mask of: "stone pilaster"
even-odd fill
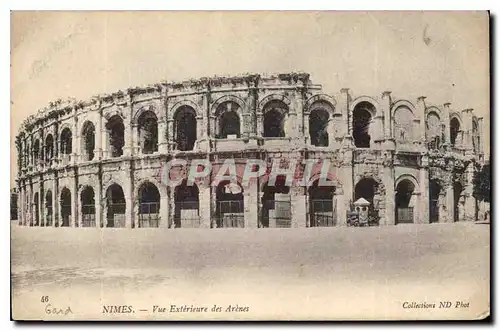
[[[333,196],[334,202],[334,206],[336,206],[336,211],[337,225],[339,226],[343,226],[347,225],[346,210],[346,205],[344,192],[338,188],[337,187],[334,197]]]
[[[445,188],[445,211],[444,215],[443,215],[445,219],[442,221],[445,223],[453,223],[455,218],[455,210],[454,195],[454,191],[452,183],[447,183],[446,187]]]
[[[126,204],[125,213],[125,227],[128,228],[137,227],[137,224],[134,224],[134,217],[133,216],[135,201],[133,194],[133,179],[130,168],[130,164],[128,164],[125,170],[126,174],[126,178],[124,192]],[[135,220],[137,222],[139,220]]]
[[[382,224],[389,225],[395,225],[395,188],[394,169],[392,165],[390,166],[384,166],[382,173],[383,178],[382,179],[386,191],[385,202],[385,215],[380,215],[386,220]]]
[[[423,223],[427,224],[430,223],[430,219],[429,208],[430,204],[429,189],[429,184],[428,161],[428,156],[422,156],[421,164],[421,168],[419,170],[419,178],[420,196],[420,200],[418,206],[416,207],[420,209],[419,215],[420,219],[418,223]]]
[[[451,103],[445,103],[443,106],[443,120],[445,129],[444,130],[444,134],[445,138],[444,143],[445,148],[449,149],[451,147],[450,134],[450,109]]]
[[[134,130],[133,132],[133,127],[136,123],[133,122],[133,98],[131,94],[127,94],[127,106],[124,110],[125,117],[123,120],[125,128],[124,137],[123,156],[130,156],[134,154],[134,140],[137,139]]]
[[[294,100],[292,103],[292,108],[289,113],[289,119],[288,117],[290,132],[289,133],[293,140],[297,142],[304,136],[304,141],[303,141],[306,145],[310,145],[309,124],[309,110],[304,110],[304,103],[302,91],[302,87],[300,90],[296,92]]]
[[[168,145],[167,140],[165,136],[166,132],[166,122],[162,117],[158,122],[158,151],[161,153],[166,153],[168,149]]]
[[[392,117],[391,110],[392,100],[390,91],[386,91],[382,93],[382,100],[381,105],[382,111],[384,118],[384,137],[385,141],[384,145],[384,149],[391,150],[395,150],[395,141],[392,132]]]
[[[58,207],[59,198],[58,185],[57,174],[54,178],[53,182],[52,191],[52,211],[53,215],[52,216],[52,226],[54,227],[59,226],[59,217],[60,213]]]
[[[473,196],[473,187],[474,165],[472,161],[467,167],[465,174],[466,176],[466,185],[464,189],[465,194],[464,217],[464,221],[474,221],[476,216],[476,202]]]
[[[249,185],[244,192],[244,210],[245,228],[258,228],[258,203],[259,201],[258,186],[256,182],[250,182]]]
[[[103,157],[103,140],[102,127],[103,129],[102,120],[102,114],[100,110],[98,111],[99,116],[96,125],[95,137],[95,141],[94,158],[97,160],[101,160]]]
[[[103,215],[102,210],[103,212],[102,203],[103,199],[102,194],[102,188],[100,183],[97,184],[97,188],[95,191],[95,195],[94,199],[95,203],[95,224],[96,228],[100,228],[101,226]]]
[[[306,227],[307,213],[307,205],[306,203],[307,197],[305,193],[305,188],[300,186],[292,186],[290,190],[291,198],[291,228],[302,228]]]
[[[479,139],[479,145],[478,149],[480,154],[483,154],[484,152],[484,145],[483,126],[483,117],[479,117],[478,120]]]
[[[340,136],[343,137],[347,136],[351,138],[353,134],[352,121],[349,117],[349,101],[350,103],[349,88],[343,88],[340,90],[341,94],[338,106],[340,110],[341,114],[341,118],[339,128],[340,132]]]
[[[200,189],[199,194],[199,203],[200,223],[200,228],[211,228],[211,190],[210,183],[206,183],[209,185],[200,185],[199,188]]]

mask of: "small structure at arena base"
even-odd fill
[[[313,84],[308,73],[286,73],[273,75],[247,74],[234,77],[212,77],[175,83],[165,82],[94,97],[88,101],[58,100],[24,121],[16,138],[19,225],[31,226],[121,228],[136,229],[150,227],[159,228],[284,227],[347,226],[347,215],[353,201],[362,197],[369,202],[381,225],[396,225],[400,223],[467,222],[477,219],[477,204],[473,195],[472,177],[476,168],[484,163],[482,118],[476,117],[471,109],[454,109],[449,103],[431,104],[425,97],[409,100],[386,91],[374,96],[357,95],[345,87],[332,94],[323,93],[321,85]],[[312,186],[269,185],[265,176],[244,186],[237,178],[238,190],[226,190],[226,183],[211,185],[210,180],[199,179],[187,189],[181,180],[178,187],[170,187],[164,183],[162,169],[171,159],[208,160],[215,170],[228,159],[234,160],[237,174],[243,173],[248,159],[259,159],[269,165],[276,159],[295,160],[331,160],[330,174],[335,186],[323,187],[316,168],[309,175]],[[297,170],[299,178],[305,172],[304,167]]]

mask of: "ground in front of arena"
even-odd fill
[[[20,227],[11,223],[11,258],[13,317],[19,319],[257,319],[358,319],[481,318],[488,314],[490,286],[490,226],[483,224],[441,224],[359,228],[252,229],[133,229],[43,228]],[[174,307],[207,307],[208,312],[177,312]],[[112,314],[107,311],[107,306],[128,306]],[[440,302],[452,302],[451,308],[439,308]]]

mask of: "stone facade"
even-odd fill
[[[177,83],[163,83],[95,97],[87,101],[56,101],[27,119],[22,126],[16,140],[18,155],[19,224],[30,226],[106,227],[140,228],[145,227],[173,228],[184,227],[298,227],[346,225],[346,213],[358,197],[368,199],[381,224],[471,221],[477,218],[477,204],[472,195],[472,178],[475,167],[483,163],[482,118],[474,117],[472,109],[456,110],[450,104],[430,105],[423,96],[413,101],[395,98],[389,91],[376,96],[355,95],[348,88],[331,95],[322,92],[322,87],[311,82],[307,73],[291,73],[267,76],[254,74],[235,77],[205,78]],[[238,174],[245,168],[247,159],[261,159],[270,164],[273,159],[328,159],[331,163],[335,188],[323,191],[316,182],[312,188],[279,186],[270,190],[264,177],[251,182],[247,186],[211,185],[210,178],[197,181],[194,187],[170,187],[164,184],[162,167],[172,158],[189,160],[207,159],[216,167],[229,158],[234,159]],[[310,178],[313,183],[318,174],[313,171]]]

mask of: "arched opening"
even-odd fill
[[[285,137],[286,135],[286,117],[288,110],[287,105],[281,101],[272,101],[267,103],[263,110],[264,114],[264,137],[270,138]]]
[[[139,191],[139,213],[138,228],[159,228],[160,212],[160,194],[158,189],[153,183],[149,182],[145,182],[140,186]]]
[[[460,129],[460,123],[456,117],[454,118],[452,118],[450,122],[450,141],[452,146],[455,147],[455,146],[458,142],[457,140]]]
[[[39,194],[37,191],[34,195],[34,226],[42,226],[40,220],[40,209]]]
[[[413,113],[407,106],[402,106],[397,108],[394,112],[393,119],[394,120],[393,125],[393,132],[394,138],[397,143],[405,144],[406,143],[411,143],[413,139],[413,123],[414,117]]]
[[[458,222],[462,220],[463,218],[463,214],[465,201],[462,192],[463,194],[463,187],[461,183],[457,181],[453,184],[454,207],[454,222]]]
[[[82,132],[83,140],[83,155],[84,161],[90,161],[94,159],[95,139],[95,128],[93,123],[88,121],[84,124]]]
[[[39,139],[36,139],[34,144],[33,147],[33,162],[35,166],[38,165],[38,164],[40,160],[40,143]]]
[[[291,228],[291,204],[290,187],[286,186],[286,178],[283,176],[278,176],[274,186],[270,186],[267,182],[263,189],[262,206],[260,227],[278,228]]]
[[[308,188],[309,202],[309,207],[310,211],[309,214],[310,218],[309,227],[332,227],[336,225],[337,221],[336,214],[335,186],[319,186],[319,180],[317,180]]]
[[[48,134],[45,141],[45,161],[49,166],[52,165],[54,153],[54,140],[52,134]]]
[[[427,115],[426,128],[426,133],[428,149],[433,150],[440,148],[443,141],[442,137],[443,133],[442,124],[440,118],[437,113],[431,112]]]
[[[46,193],[45,200],[46,221],[46,226],[52,226],[53,218],[53,202],[52,193],[49,189]]]
[[[177,186],[174,193],[175,209],[174,220],[174,224],[176,228],[196,228],[200,226],[199,203],[199,190],[196,184],[194,184],[191,186],[186,185],[186,180],[184,180],[181,185]]]
[[[86,186],[81,193],[81,201],[82,223],[82,227],[96,227],[96,217],[95,200],[95,196],[94,189],[90,186]]]
[[[372,118],[372,116],[375,112],[375,107],[369,102],[364,101],[357,104],[354,109],[353,114],[353,135],[355,146],[359,148],[369,148],[371,139],[370,125]]]
[[[397,184],[396,189],[395,201],[396,207],[396,224],[405,223],[414,223],[414,213],[415,197],[413,194],[415,190],[415,185],[411,181],[407,179],[403,179]]]
[[[108,130],[109,138],[109,142],[111,157],[119,157],[123,155],[124,139],[124,126],[123,119],[117,115],[113,115],[108,121],[106,125],[106,129]]]
[[[126,222],[125,218],[126,204],[125,197],[121,186],[115,183],[108,187],[106,194],[106,201],[107,205],[106,212],[106,227],[122,228],[126,226],[125,222]]]
[[[223,181],[218,184],[216,191],[216,219],[218,228],[232,228],[236,227],[240,228],[244,228],[244,211],[243,190],[239,184],[234,184],[227,181]]]
[[[311,144],[315,146],[326,147],[329,145],[328,123],[329,117],[329,113],[325,109],[319,108],[314,110],[313,110],[309,116],[309,133],[311,141]]]
[[[435,180],[430,180],[429,183],[429,204],[430,202],[429,211],[429,218],[430,216],[429,222],[432,223],[438,223],[439,221],[440,200],[441,190],[442,192],[441,187],[437,181]]]
[[[69,189],[65,187],[64,187],[61,192],[60,204],[61,210],[62,227],[69,227],[71,223],[71,216],[72,218],[71,207],[72,203],[71,198],[71,193]]]
[[[196,116],[195,112],[193,108],[186,106],[182,106],[177,112],[174,119],[175,123],[175,137],[178,150],[182,151],[186,151],[193,150],[197,137],[197,125]]]
[[[18,194],[14,192],[11,191],[10,198],[10,220],[18,220],[18,206],[17,208],[18,202]]]
[[[138,137],[141,150],[143,154],[151,154],[158,151],[158,123],[157,118],[154,112],[150,111],[146,111],[141,114],[138,120]]]
[[[478,154],[480,151],[480,143],[479,126],[478,121],[474,118],[472,122],[472,136],[473,150],[474,154]]]
[[[231,110],[227,110],[220,115],[218,119],[218,129],[219,127],[217,138],[222,139],[231,139],[240,138],[240,120],[238,115],[235,111]]]
[[[63,159],[68,160],[69,160],[69,156],[72,152],[72,133],[70,129],[68,128],[64,128],[61,133],[60,140],[61,138],[60,147],[60,152]]]
[[[380,201],[384,199],[384,194],[381,192],[379,183],[372,178],[363,178],[356,184],[355,189],[355,201],[361,198],[366,199],[370,204],[368,208],[368,217],[374,220],[370,222],[377,223],[380,218],[379,213],[379,205]]]

